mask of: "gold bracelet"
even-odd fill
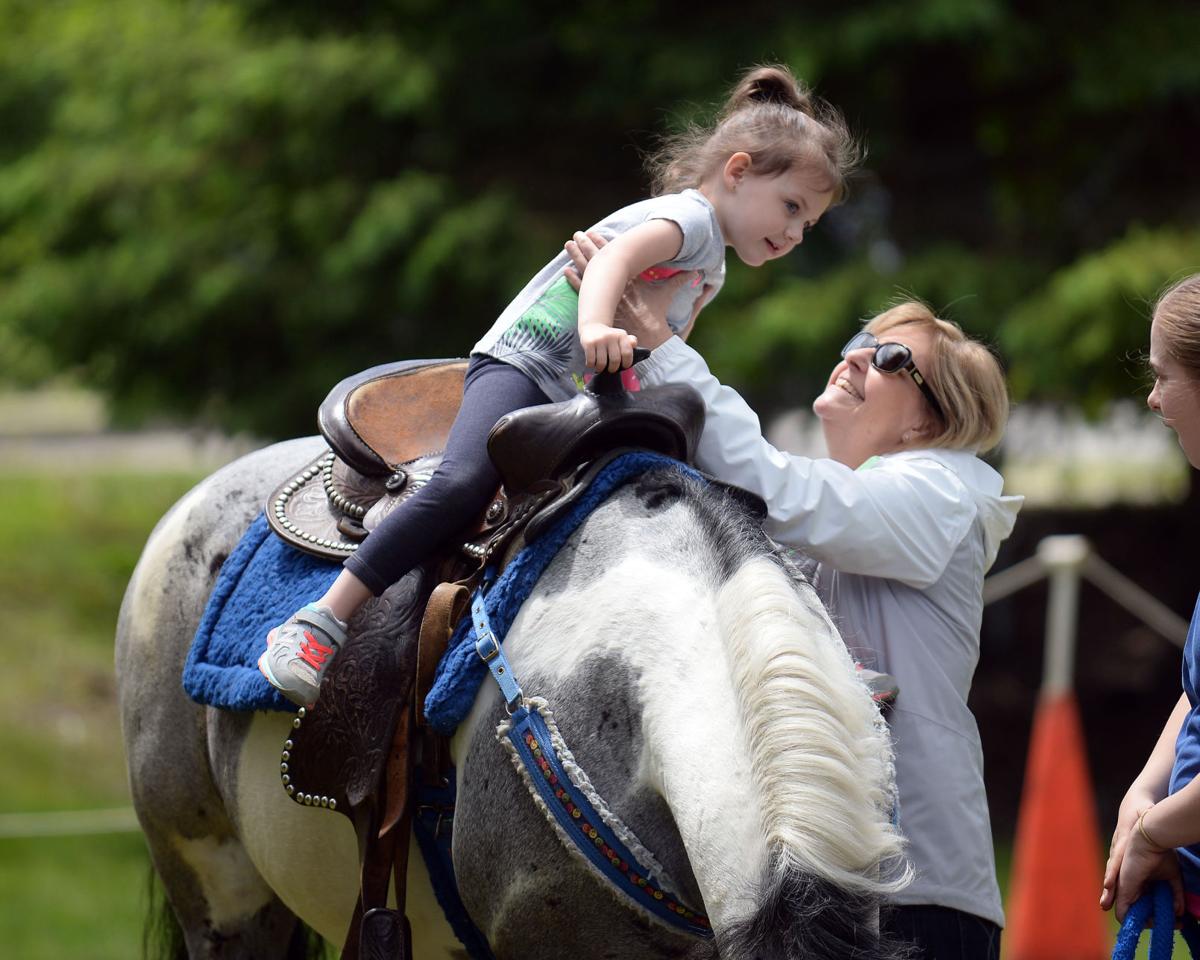
[[[1166,852],[1167,848],[1156,843],[1149,835],[1144,825],[1144,818],[1152,807],[1142,813],[1139,817],[1137,823],[1139,831],[1145,840],[1155,852]]]

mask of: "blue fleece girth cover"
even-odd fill
[[[271,687],[256,667],[259,655],[264,651],[266,634],[293,614],[298,608],[322,595],[341,570],[339,563],[314,557],[293,548],[271,532],[264,514],[258,515],[222,567],[189,652],[183,671],[183,687],[191,698],[199,703],[227,709],[295,711],[296,707]]]

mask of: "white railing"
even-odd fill
[[[1044,578],[1049,580],[1042,693],[1049,696],[1071,690],[1073,680],[1079,585],[1081,580],[1087,580],[1147,625],[1182,648],[1187,638],[1188,623],[1146,591],[1093,552],[1088,541],[1081,535],[1055,535],[1040,540],[1035,555],[985,579],[983,594],[985,604],[1005,597]]]
[[[90,810],[0,814],[0,839],[84,835],[135,832],[140,829],[133,807],[121,807],[104,809]]]

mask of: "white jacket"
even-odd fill
[[[931,904],[963,910],[1003,925],[983,776],[982,752],[976,723],[966,703],[978,656],[983,579],[1003,539],[1010,533],[1023,498],[1001,496],[1002,477],[972,452],[934,449],[896,453],[870,459],[856,471],[835,461],[786,454],[765,441],[757,415],[734,390],[717,382],[701,356],[678,338],[671,338],[637,367],[642,383],[685,382],[699,389],[708,413],[697,453],[698,465],[713,476],[763,496],[768,506],[767,532],[781,544],[800,550],[814,561],[807,569],[855,657],[896,677],[901,692],[889,719],[895,746],[900,827],[907,840],[916,879],[895,898],[899,904]]]

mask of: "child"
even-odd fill
[[[1119,920],[1142,892],[1147,880],[1163,877],[1172,883],[1176,914],[1188,913],[1192,927],[1200,913],[1200,774],[1200,603],[1196,605],[1183,653],[1183,691],[1142,771],[1128,790],[1121,805],[1105,871],[1100,904],[1104,910],[1114,906]],[[1200,274],[1181,280],[1160,297],[1154,311],[1151,332],[1150,365],[1155,381],[1147,403],[1176,434],[1189,464],[1200,469]]]
[[[482,511],[500,481],[485,449],[488,432],[501,417],[519,408],[566,399],[582,388],[586,369],[614,371],[631,365],[636,339],[614,325],[614,314],[628,280],[647,270],[651,279],[694,270],[697,281],[676,293],[667,316],[673,330],[682,330],[725,281],[724,251],[729,245],[746,265],[756,267],[791,251],[831,204],[843,198],[845,180],[857,159],[857,148],[838,112],[813,100],[786,68],[766,65],[745,73],[711,129],[694,128],[668,142],[655,160],[655,196],[619,210],[592,228],[612,239],[590,265],[577,295],[562,274],[569,257],[562,252],[531,280],[472,350],[460,412],[451,430],[440,468],[428,484],[392,511],[349,558],[331,589],[270,633],[258,666],[270,683],[298,705],[314,704],[323,674],[346,637],[346,621],[373,595],[378,595],[446,543]]]

